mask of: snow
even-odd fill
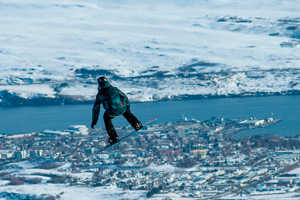
[[[76,98],[93,99],[96,92],[95,80],[77,77],[75,71],[82,68],[93,70],[108,70],[118,77],[128,77],[149,76],[136,82],[132,81],[123,82],[116,79],[114,84],[123,88],[132,101],[151,101],[183,95],[217,95],[240,94],[247,92],[263,92],[267,93],[294,90],[300,90],[299,71],[295,73],[281,72],[285,69],[300,69],[300,48],[281,48],[280,44],[298,35],[299,23],[295,22],[284,23],[277,20],[284,20],[295,19],[299,21],[299,11],[298,0],[268,0],[264,1],[212,0],[205,1],[189,0],[172,0],[162,1],[154,0],[150,3],[145,0],[106,1],[84,0],[63,0],[43,1],[31,0],[23,1],[19,0],[7,1],[0,0],[1,11],[0,16],[1,25],[0,40],[1,44],[0,51],[0,91],[9,90],[24,98],[33,98],[41,95],[48,98],[54,98],[58,95],[69,96]],[[179,68],[199,62],[217,63],[213,66],[194,66],[194,72],[183,72],[187,75],[195,73],[236,72],[231,75],[216,74],[212,77],[202,80],[195,77],[189,78],[178,77]],[[243,71],[251,71],[262,73],[264,77],[260,79],[248,78]],[[155,77],[155,72],[165,72],[172,76],[161,81]],[[292,31],[287,29],[288,26],[296,26],[296,30]],[[234,19],[250,21],[241,23],[233,21]],[[275,75],[268,71],[260,71],[276,69]],[[68,83],[64,87],[58,88],[61,83]],[[269,36],[275,33],[279,33],[279,36]],[[223,22],[217,22],[221,19],[227,19]]]
[[[71,169],[72,164],[68,162],[66,163],[65,163],[61,166],[56,169],[58,170],[66,170]]]
[[[36,165],[38,164],[28,161],[22,161],[20,162],[8,164],[8,166],[12,165],[17,166],[22,169],[28,169],[33,168],[39,165]]]
[[[96,187],[68,186],[67,184],[52,184],[47,182],[51,179],[46,175],[67,175],[79,178],[79,181],[87,181],[91,180],[93,173],[72,173],[67,170],[72,166],[69,162],[64,163],[59,167],[55,169],[40,169],[34,168],[37,164],[37,162],[23,161],[14,163],[13,164],[23,168],[15,169],[11,175],[15,175],[17,177],[24,177],[28,179],[37,178],[43,180],[38,184],[27,184],[15,186],[13,185],[9,185],[10,181],[6,180],[0,180],[0,191],[1,195],[12,194],[18,194],[24,196],[29,195],[38,197],[43,195],[60,197],[60,199],[64,200],[83,199],[87,200],[104,199],[114,199],[118,200],[125,199],[146,199],[146,195],[148,191],[140,190],[124,190],[113,185],[110,186]],[[227,195],[222,199],[241,199],[239,198],[248,199],[295,199],[296,192],[289,192],[291,193],[278,194],[274,193],[270,194],[252,193],[258,196],[251,196],[243,194],[242,196],[234,194]],[[146,168],[142,169],[143,171],[166,172],[175,173],[177,168],[168,164],[160,165],[152,164]],[[182,199],[181,194],[170,193],[166,194],[156,194],[150,199],[157,199],[170,198],[175,200]],[[198,166],[192,167],[194,168],[185,169],[185,171],[194,171]],[[289,173],[298,173],[300,169],[295,169]],[[36,175],[40,173],[45,175]],[[185,198],[189,200],[193,198]],[[5,196],[1,196],[1,197],[5,198]]]
[[[59,199],[66,200],[83,199],[87,200],[104,199],[117,199],[115,200],[124,199],[139,199],[140,196],[145,196],[145,191],[132,191],[129,193],[127,193],[121,189],[114,187],[98,187],[94,188],[84,187],[68,187],[63,185],[55,184],[40,184],[36,185],[26,185],[18,186],[16,191],[16,186],[4,186],[0,187],[0,192],[17,193],[22,194],[41,195],[46,194],[54,196],[58,195],[62,198]]]
[[[19,96],[25,98],[29,98],[41,96],[46,97],[53,98],[55,97],[55,93],[53,89],[50,85],[43,84],[40,84],[36,85],[9,85],[1,86],[0,84],[0,91],[4,90],[8,90],[9,92],[19,94]]]
[[[131,191],[130,193],[123,190],[114,186],[89,188],[91,187],[71,187],[64,184],[52,184],[48,183],[51,175],[66,175],[78,178],[78,181],[92,181],[93,173],[84,172],[78,173],[72,173],[67,170],[71,167],[71,163],[68,162],[64,163],[59,167],[55,169],[44,169],[34,168],[37,166],[37,162],[24,161],[20,162],[17,162],[9,165],[19,166],[19,169],[15,168],[11,175],[17,177],[24,177],[28,179],[32,179],[37,178],[42,180],[42,182],[38,184],[27,184],[15,186],[13,185],[9,185],[10,181],[6,180],[0,180],[0,193],[16,193],[22,195],[35,195],[39,196],[45,194],[55,196],[60,195],[62,200],[81,199],[122,199],[131,198],[131,194],[133,198],[139,198],[139,196],[144,195],[145,191]]]
[[[52,175],[65,176],[63,175],[71,176],[77,178],[81,180],[91,180],[93,176],[93,173],[89,172],[74,173],[70,172],[71,165],[72,164],[68,162],[64,163],[59,167],[52,169],[47,169],[35,168],[41,164],[37,162],[27,161],[20,161],[22,162],[10,163],[12,164],[7,164],[8,167],[14,167],[11,169],[5,171],[12,171],[12,174],[19,176],[19,175],[29,177],[36,177],[34,176],[40,177],[44,175],[46,176],[48,175]],[[48,177],[44,177],[43,180],[48,179]]]
[[[78,178],[84,180],[91,180],[93,175],[93,173],[84,172],[78,173],[72,173],[67,171],[59,172],[58,170],[54,169],[28,169],[24,170],[21,170],[17,173],[23,175],[39,174],[46,175],[57,175],[62,176],[66,175]]]
[[[169,164],[159,165],[151,163],[148,167],[144,168],[143,171],[147,171],[162,172],[166,172],[173,173],[177,171],[175,170],[182,170],[182,168],[178,168],[173,166]],[[186,171],[192,171],[195,169],[193,168],[189,169],[183,169]]]
[[[290,174],[298,174],[296,175],[300,176],[300,168],[297,168],[292,170],[286,173]]]
[[[245,195],[243,194],[242,196],[238,195],[234,196],[230,195],[228,197],[224,197],[221,199],[232,199],[232,200],[236,199],[253,200],[257,199],[266,200],[275,200],[273,199],[280,200],[293,200],[298,199],[297,194],[298,193],[288,193],[284,194],[275,194],[267,195],[255,196]]]
[[[151,165],[146,168],[146,170],[156,171],[165,172],[174,172],[175,170],[173,169],[176,169],[172,166],[168,164],[161,165],[157,165],[152,163]]]
[[[11,181],[6,180],[0,180],[0,186],[6,185]]]
[[[94,98],[96,94],[95,93],[97,90],[97,86],[93,85],[83,85],[75,84],[64,88],[62,90],[60,93],[62,95],[69,95],[84,96],[86,98],[90,99]]]

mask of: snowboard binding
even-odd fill
[[[114,128],[110,129],[108,132],[109,136],[109,140],[107,141],[111,144],[109,145],[112,145],[118,142],[119,140],[119,138]]]
[[[143,128],[143,126],[141,122],[137,122],[132,125],[135,130],[136,131],[141,130],[139,129]]]
[[[109,141],[110,145],[112,145],[118,142],[119,142],[120,138],[119,140],[119,137],[114,137],[116,138],[109,138],[108,143]]]

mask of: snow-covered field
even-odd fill
[[[14,200],[25,199],[51,199],[74,200],[80,199],[89,200],[104,200],[108,199],[121,200],[125,199],[132,200],[142,200],[146,199],[147,190],[133,190],[123,189],[112,184],[107,186],[90,187],[88,186],[72,186],[68,183],[49,183],[50,177],[54,175],[61,176],[67,176],[76,178],[77,182],[78,183],[86,181],[92,181],[93,173],[89,172],[72,173],[70,170],[71,168],[71,163],[61,163],[61,166],[51,169],[42,169],[38,168],[40,163],[33,161],[34,162],[26,161],[22,161],[2,166],[1,174],[8,173],[9,177],[22,177],[27,179],[41,179],[41,183],[32,184],[24,183],[26,184],[17,185],[11,184],[11,181],[2,178],[0,181],[0,199]],[[277,194],[273,192],[269,194],[248,195],[244,194],[225,194],[219,199],[237,199],[242,200],[258,199],[269,200],[278,199],[293,200],[298,199],[299,193],[296,191],[282,191]],[[170,199],[175,200],[184,199],[189,200],[196,199],[191,197],[182,197],[183,193],[181,194],[175,192],[173,193],[162,193],[156,194],[149,199],[155,200]],[[151,164],[150,166],[144,169],[144,171],[167,172],[174,172],[175,167],[167,164],[163,165],[159,165]],[[300,168],[296,168],[290,172],[291,174],[300,172]],[[194,171],[196,168],[185,169],[188,171]]]
[[[119,188],[115,187],[99,187],[95,188],[83,187],[67,187],[63,185],[59,184],[40,184],[36,185],[10,186],[0,187],[1,191],[5,191],[5,192],[14,194],[15,199],[25,199],[28,194],[34,199],[34,197],[39,197],[48,196],[57,197],[57,199],[70,200],[93,200],[97,199],[98,200],[113,199],[117,200],[126,199],[146,199],[145,196],[145,191],[136,191],[126,192]],[[8,199],[8,195],[6,196],[2,195]]]
[[[145,196],[146,191],[137,191],[127,192],[115,186],[99,187],[87,187],[69,186],[65,184],[57,184],[47,183],[51,179],[47,176],[56,175],[60,176],[64,175],[74,177],[79,181],[91,181],[93,173],[72,173],[67,169],[71,167],[71,163],[67,163],[55,169],[44,169],[34,168],[38,166],[37,163],[32,163],[28,161],[21,161],[23,162],[15,163],[8,166],[6,170],[1,170],[1,172],[9,172],[13,176],[20,177],[24,177],[28,179],[34,179],[32,178],[42,179],[42,183],[36,184],[12,185],[11,186],[10,181],[4,180],[0,180],[0,198],[2,197],[5,199],[26,199],[27,196],[29,200],[30,199],[45,198],[50,196],[55,197],[55,199],[73,200],[78,199],[92,200],[97,199],[138,199]]]
[[[60,99],[68,98],[86,100],[92,100],[96,92],[95,78],[101,75],[107,75],[115,85],[124,90],[133,101],[145,101],[178,98],[188,95],[213,96],[248,95],[283,93],[300,93],[300,44],[290,47],[281,47],[281,43],[300,39],[300,8],[298,0],[254,0],[250,1],[228,0],[167,0],[163,1],[155,0],[150,1],[144,0],[53,0],[49,1],[27,0],[16,0],[8,1],[0,0],[0,105],[20,104],[27,99],[41,98]],[[17,103],[15,96],[22,98]]]
[[[40,163],[27,161],[23,161],[5,165],[1,171],[1,173],[9,173],[9,176],[16,177],[22,177],[28,179],[32,179],[34,178],[43,180],[37,184],[27,184],[15,185],[11,184],[9,180],[0,180],[0,199],[3,198],[9,200],[26,199],[31,199],[51,197],[55,197],[55,199],[72,200],[82,199],[87,200],[92,200],[96,199],[100,200],[109,199],[121,200],[122,199],[147,199],[145,194],[149,191],[143,190],[124,190],[121,188],[113,185],[98,187],[76,186],[72,186],[63,183],[57,184],[48,182],[52,175],[63,176],[76,177],[78,182],[87,181],[91,181],[93,176],[93,172],[86,172],[74,173],[70,172],[71,167],[71,163],[61,163],[61,166],[53,169],[43,169],[37,168]],[[164,165],[160,166],[156,165],[152,165],[144,170],[161,172],[174,171],[174,167],[170,165]],[[180,199],[180,195],[176,194],[170,195],[160,195],[154,199],[162,199],[163,197],[172,197],[172,199]]]

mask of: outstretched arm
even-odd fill
[[[91,125],[92,129],[94,129],[94,125],[96,125],[99,117],[100,109],[101,105],[101,101],[99,97],[99,95],[97,95],[96,98],[93,108],[92,113],[92,121]]]

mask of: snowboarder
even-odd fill
[[[109,137],[108,141],[111,145],[119,141],[119,138],[114,127],[112,123],[112,119],[117,116],[123,115],[136,131],[143,127],[140,121],[131,113],[130,108],[130,103],[126,95],[116,87],[113,87],[109,82],[107,78],[102,76],[97,79],[98,85],[98,92],[93,108],[92,121],[91,126],[93,130],[97,122],[99,117],[101,102],[105,110],[103,117],[107,133],[108,133]]]

